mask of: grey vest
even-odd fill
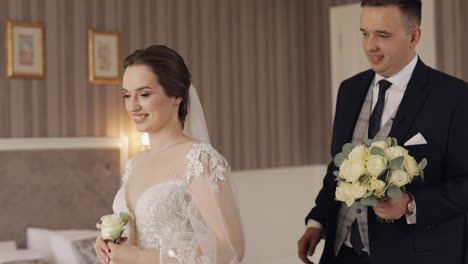
[[[340,208],[338,214],[337,229],[335,243],[335,255],[337,255],[339,250],[349,234],[351,229],[351,225],[357,217],[360,232],[364,248],[363,250],[370,254],[369,245],[368,229],[367,210],[366,206],[361,205],[358,201],[349,207],[343,202]],[[367,139],[369,119],[371,114],[373,91],[371,84],[361,109],[361,111],[353,133],[352,144],[357,145],[362,143],[364,139]],[[393,123],[393,119],[398,109],[398,107],[390,118],[380,130],[374,138],[381,140],[386,138],[389,134]]]

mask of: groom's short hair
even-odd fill
[[[421,19],[422,15],[421,14],[422,4],[421,0],[362,0],[361,7],[372,6],[388,6],[393,5],[398,7],[404,16],[408,19],[409,25],[414,26],[414,25],[421,26]]]

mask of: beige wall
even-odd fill
[[[239,204],[246,242],[246,253],[243,263],[248,264],[298,264],[302,263],[297,256],[297,242],[302,235],[305,227],[304,220],[306,216],[315,204],[315,199],[322,186],[322,181],[327,169],[325,165],[311,165],[313,166],[290,167],[284,168],[240,171],[232,173],[232,181]],[[313,259],[313,263],[318,263],[323,247],[323,241],[317,247]]]

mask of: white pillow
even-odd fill
[[[0,257],[0,264],[6,263],[10,264],[17,263],[31,263],[44,264],[48,263],[45,258],[45,255],[41,252],[29,250],[18,250],[14,249],[16,250],[3,251],[1,252]]]
[[[90,263],[84,260],[82,254],[76,250],[76,246],[74,244],[85,240],[92,244],[99,235],[99,231],[83,230],[78,230],[73,233],[57,233],[53,234],[50,238],[50,246],[52,250],[53,258],[54,263],[59,264],[73,264]],[[90,254],[94,254],[94,247],[91,245],[89,245]],[[93,259],[98,263],[95,254]]]
[[[54,256],[50,244],[51,236],[57,233],[68,234],[72,234],[76,232],[76,230],[54,230],[41,228],[27,227],[27,249],[37,251],[44,253],[46,258],[50,263],[55,263],[53,262]]]
[[[0,252],[5,251],[12,251],[17,249],[16,241],[1,241],[0,244]]]
[[[54,264],[83,263],[78,260],[79,258],[74,250],[71,242],[75,240],[85,239],[94,237],[94,240],[99,235],[99,231],[95,230],[81,229],[55,230],[36,228],[27,228],[27,245],[28,249],[43,252],[48,262]]]

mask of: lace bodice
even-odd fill
[[[154,185],[145,190],[137,201],[134,212],[129,211],[127,200],[127,183],[132,171],[132,159],[127,161],[122,179],[122,184],[115,197],[113,207],[114,213],[126,212],[131,217],[125,231],[130,243],[145,249],[157,249],[163,252],[165,247],[178,247],[174,244],[185,247],[184,254],[188,254],[187,246],[193,251],[199,251],[200,247],[197,243],[207,237],[213,240],[214,235],[210,233],[210,228],[205,222],[193,198],[194,192],[198,192],[192,188],[193,178],[204,177],[211,192],[220,192],[219,181],[226,180],[225,173],[230,171],[228,163],[210,144],[196,143],[190,149],[186,157],[186,163],[185,174],[181,177]],[[208,259],[217,257],[209,257],[200,254],[192,263],[217,263]],[[170,256],[176,253],[172,252],[165,252]],[[213,244],[213,241],[205,243]],[[201,232],[205,234],[196,234]]]
[[[115,199],[113,208],[115,213],[120,212],[125,212],[130,215],[130,223],[126,230],[130,241],[140,247],[147,249],[160,249],[162,239],[169,234],[175,231],[184,232],[193,232],[188,222],[188,218],[186,214],[189,198],[186,194],[186,185],[184,181],[178,180],[161,183],[151,187],[142,194],[136,205],[134,214],[128,209],[126,201],[126,183],[123,183],[122,188],[118,192]]]

